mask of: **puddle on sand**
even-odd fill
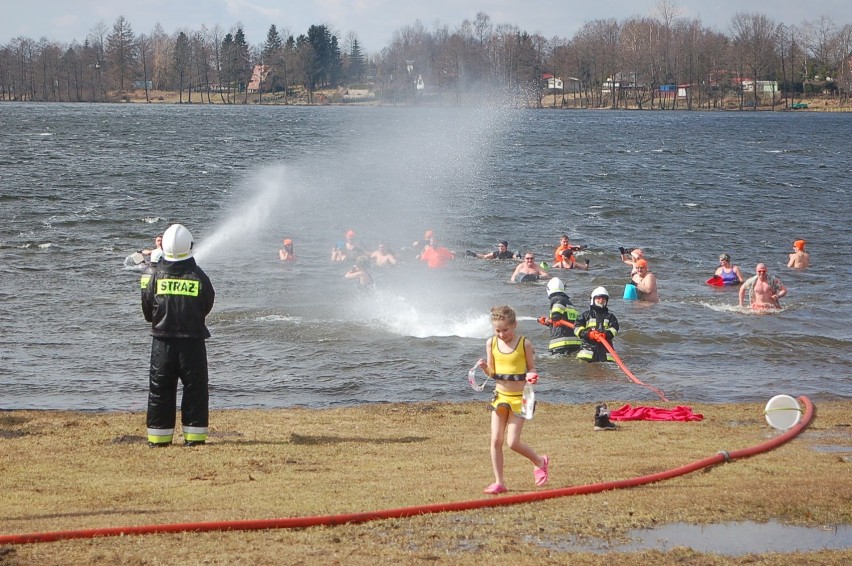
[[[751,553],[813,551],[828,549],[852,549],[852,525],[841,525],[826,527],[808,527],[785,525],[775,522],[765,524],[749,522],[735,522],[722,524],[698,525],[677,523],[654,529],[637,529],[627,533],[633,542],[622,544],[610,544],[600,539],[588,539],[557,542],[540,542],[545,546],[554,547],[562,551],[603,553],[614,552],[633,552],[645,550],[670,550],[676,547],[688,547],[696,551],[731,556],[737,556]]]
[[[841,461],[846,462],[852,461],[852,446],[824,445],[814,445],[810,447],[815,451],[819,452],[835,454]]]
[[[828,445],[812,445],[811,448],[817,452],[832,453],[843,453],[852,452],[852,446]]]

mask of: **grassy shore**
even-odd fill
[[[492,481],[488,444],[489,418],[484,402],[456,404],[377,404],[342,409],[230,410],[211,413],[211,440],[205,447],[150,449],[145,443],[143,414],[36,411],[0,411],[0,535],[173,523],[259,519],[351,513],[483,498],[482,489]],[[506,506],[331,527],[110,537],[0,547],[1,565],[34,564],[476,564],[499,561],[514,564],[601,564],[606,546],[627,541],[629,530],[677,523],[778,522],[817,527],[852,524],[852,485],[850,471],[852,401],[817,402],[814,420],[802,434],[775,450],[645,486]],[[509,494],[610,481],[657,473],[711,456],[760,444],[779,433],[767,426],[759,404],[691,404],[705,419],[699,423],[627,421],[614,431],[593,432],[593,406],[540,404],[535,417],[524,429],[524,439],[553,460],[550,484],[535,489],[531,464],[513,452],[505,452]],[[852,549],[728,556],[677,548],[606,555],[606,561],[666,564],[852,564]]]

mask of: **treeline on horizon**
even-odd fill
[[[705,27],[699,19],[678,18],[676,7],[661,1],[654,16],[589,21],[571,39],[530,34],[511,24],[496,24],[482,11],[471,21],[466,19],[453,30],[444,25],[428,31],[420,21],[395,31],[390,44],[375,55],[365,55],[354,32],[343,42],[325,25],[311,25],[304,35],[283,35],[273,23],[261,45],[249,45],[240,26],[226,33],[218,26],[166,34],[158,23],[149,34],[135,34],[130,22],[121,16],[109,28],[102,22],[93,28],[83,43],[64,44],[18,36],[0,47],[0,100],[79,102],[123,100],[129,91],[177,91],[181,102],[248,103],[252,73],[258,70],[252,95],[269,93],[285,104],[297,94],[311,100],[313,92],[341,87],[381,93],[382,99],[398,103],[414,102],[418,96],[438,96],[457,104],[506,96],[508,100],[538,103],[556,86],[549,78],[561,79],[563,104],[568,96],[581,107],[654,107],[717,108],[729,97],[761,103],[757,81],[769,81],[785,97],[825,93],[847,102],[852,86],[852,24],[839,24],[826,16],[794,26],[777,23],[764,14],[738,13],[731,19],[729,35]],[[679,85],[686,94],[685,100],[666,94]]]

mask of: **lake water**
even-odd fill
[[[617,366],[548,357],[548,331],[534,320],[549,310],[544,284],[510,284],[514,262],[465,259],[463,250],[490,251],[499,239],[549,260],[562,232],[587,247],[592,270],[561,273],[574,304],[583,308],[593,287],[607,285],[622,329],[615,345],[626,366],[640,379],[663,390],[672,402],[764,402],[776,394],[807,395],[813,399],[852,398],[849,277],[852,114],[645,112],[478,109],[39,104],[2,103],[0,117],[0,409],[145,410],[150,339],[139,305],[139,273],[123,265],[127,254],[147,246],[174,221],[184,223],[195,235],[198,261],[214,282],[218,299],[208,322],[212,408],[323,407],[382,402],[488,400],[489,392],[472,392],[465,378],[491,332],[488,314],[491,305],[512,304],[521,318],[519,328],[536,346],[540,401],[560,403],[619,402],[661,403],[652,391],[631,383]],[[781,313],[760,316],[738,310],[735,290],[707,286],[721,252],[730,253],[747,276],[763,261],[790,289]],[[396,269],[374,269],[376,291],[365,294],[342,277],[350,265],[330,263],[330,249],[350,228],[370,250],[385,240],[404,260]],[[659,282],[661,303],[650,306],[620,300],[629,269],[619,260],[618,247],[643,247]],[[410,244],[429,229],[459,255],[445,270],[430,270],[414,259]],[[784,267],[793,240],[806,238],[813,268],[797,273]],[[294,239],[298,262],[283,264],[276,256],[282,237]]]

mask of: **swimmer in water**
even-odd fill
[[[586,258],[584,265],[577,262],[572,249],[566,249],[561,252],[562,259],[551,266],[552,268],[559,269],[575,269],[588,270],[590,262]]]
[[[803,270],[809,267],[809,254],[804,251],[806,242],[805,240],[798,240],[793,243],[794,252],[789,255],[787,267],[790,268]]]
[[[285,261],[295,261],[296,257],[294,253],[293,244],[291,239],[283,239],[283,247],[279,251],[279,256],[280,260]]]
[[[373,279],[368,270],[369,259],[365,256],[360,256],[356,261],[352,268],[343,277],[347,279],[355,279],[360,289],[365,290],[372,289],[374,284]]]
[[[631,280],[635,285],[638,293],[638,297],[640,301],[655,303],[659,301],[657,286],[656,276],[648,270],[647,261],[644,259],[637,259],[634,263],[634,269],[631,273]]]
[[[377,267],[392,266],[397,265],[397,259],[394,253],[389,249],[385,243],[380,243],[377,250],[373,251],[369,256]]]
[[[749,300],[751,308],[757,310],[764,310],[781,309],[779,299],[787,295],[788,291],[778,278],[769,276],[767,267],[762,263],[756,264],[756,275],[746,280],[739,290],[739,306],[743,308],[746,291],[749,293]]]
[[[571,245],[569,237],[565,234],[563,234],[560,239],[560,245],[555,249],[554,254],[554,262],[561,262],[563,257],[563,251],[569,250],[573,252],[581,250],[583,246],[577,245]]]
[[[721,278],[723,285],[735,285],[740,284],[745,280],[738,266],[731,263],[731,258],[729,254],[724,253],[719,256],[720,265],[715,272],[715,276]]]
[[[512,259],[519,258],[520,255],[509,250],[507,240],[499,242],[495,251],[481,254],[470,251],[466,251],[466,256],[475,257],[481,259]]]
[[[511,282],[534,282],[543,277],[547,277],[548,273],[535,263],[535,255],[529,251],[524,254],[523,262],[516,267],[510,279]]]

